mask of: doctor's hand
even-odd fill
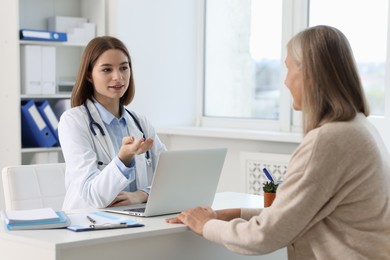
[[[140,140],[135,140],[134,136],[127,136],[122,139],[122,145],[118,153],[118,158],[127,166],[129,166],[135,155],[138,155],[144,153],[150,149],[152,149],[151,148],[153,144],[153,139],[149,138],[146,139],[142,138],[138,139]]]
[[[127,192],[121,191],[117,196],[111,203],[108,207],[127,206],[125,205],[138,204],[143,203],[147,201],[148,195],[146,192],[142,191],[138,190],[140,191],[132,192]]]

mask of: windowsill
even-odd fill
[[[178,136],[201,137],[223,138],[230,139],[252,140],[259,141],[279,142],[290,143],[300,143],[302,139],[302,134],[298,133],[293,133],[273,131],[261,131],[257,130],[237,129],[211,128],[203,127],[169,127],[165,128],[160,128],[156,129],[159,135],[174,135]]]

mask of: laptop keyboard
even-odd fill
[[[133,208],[131,209],[126,209],[126,211],[139,212],[144,212],[145,210],[145,208]]]

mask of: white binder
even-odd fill
[[[55,94],[56,92],[56,54],[55,47],[51,46],[41,46],[41,78],[42,94]]]
[[[22,87],[22,94],[41,94],[41,69],[42,65],[41,52],[41,46],[29,45],[24,45],[21,49],[21,65]]]
[[[28,45],[24,45],[22,48],[21,57],[22,79],[22,94],[31,94],[35,95],[46,94],[55,94],[56,90],[56,56],[55,47],[51,46]]]

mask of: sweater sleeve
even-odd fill
[[[298,238],[317,221],[318,213],[320,211],[321,205],[325,204],[325,199],[319,198],[315,196],[317,192],[321,193],[318,188],[315,188],[316,185],[309,185],[311,188],[303,194],[294,196],[290,195],[295,193],[295,189],[287,190],[286,188],[281,192],[277,196],[271,207],[261,210],[258,215],[252,215],[257,211],[252,211],[248,209],[244,209],[240,218],[234,219],[228,222],[219,220],[212,220],[207,222],[203,229],[203,236],[209,240],[224,245],[230,250],[237,253],[251,255],[266,254],[287,246]],[[295,178],[293,182],[298,181]]]

